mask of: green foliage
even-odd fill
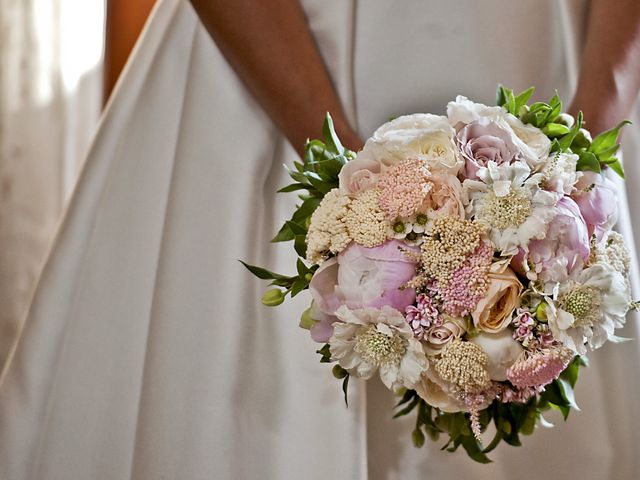
[[[524,122],[541,129],[552,141],[552,151],[569,152],[577,154],[579,158],[577,169],[582,171],[587,170],[598,172],[605,168],[610,168],[624,179],[623,168],[616,155],[620,147],[618,140],[622,128],[631,123],[627,119],[615,127],[602,133],[591,141],[582,130],[583,116],[581,111],[572,125],[570,116],[562,112],[562,103],[556,93],[548,102],[536,102],[531,105],[526,104],[534,92],[533,86],[517,95],[510,89],[499,85],[497,93],[497,104]]]
[[[294,182],[278,190],[279,193],[299,192],[298,197],[301,201],[297,206],[291,218],[285,222],[271,242],[293,241],[295,250],[299,257],[296,263],[297,276],[288,276],[272,272],[264,268],[241,262],[251,273],[263,280],[271,280],[270,285],[284,288],[280,293],[270,290],[265,295],[263,303],[269,307],[282,303],[279,295],[282,294],[282,301],[288,293],[292,298],[307,288],[319,265],[307,266],[305,262],[306,254],[306,237],[311,216],[326,194],[339,185],[338,175],[345,163],[355,157],[355,153],[345,148],[341,143],[335,131],[331,117],[327,112],[322,131],[324,140],[307,140],[303,159],[293,163],[293,168],[285,167]],[[301,326],[308,329],[313,323],[306,311],[307,316],[301,319]]]
[[[447,413],[429,405],[413,390],[405,390],[396,406],[397,411],[393,418],[404,416],[416,411],[416,423],[412,433],[413,444],[419,449],[425,442],[425,435],[436,442],[442,434],[448,435],[448,440],[441,448],[454,453],[461,446],[470,458],[480,463],[492,462],[487,455],[503,442],[513,446],[521,446],[521,435],[530,435],[535,431],[536,425],[551,426],[543,417],[543,413],[552,408],[560,411],[566,421],[570,409],[578,409],[573,392],[577,380],[580,367],[588,365],[585,357],[575,357],[558,379],[548,385],[543,393],[523,404],[494,402],[478,414],[482,433],[486,431],[492,422],[495,428],[494,438],[484,447],[474,436],[470,426],[469,414],[463,412]]]

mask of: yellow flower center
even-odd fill
[[[388,335],[378,331],[375,325],[371,325],[361,330],[356,336],[356,341],[354,349],[366,362],[379,367],[383,365],[399,362],[406,352],[406,342],[403,338],[396,334]]]
[[[532,211],[532,206],[531,201],[523,190],[512,187],[508,194],[502,196],[498,196],[492,191],[488,192],[485,197],[485,201],[481,213],[482,217],[488,221],[492,227],[504,230],[510,227],[519,227],[530,215]]]
[[[573,315],[574,318],[573,327],[591,327],[598,318],[600,312],[601,300],[601,296],[599,290],[592,286],[579,286],[562,295],[559,300],[558,307]]]

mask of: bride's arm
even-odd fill
[[[360,149],[361,141],[349,124],[335,89],[308,27],[304,14],[298,0],[191,0],[203,23],[230,64],[267,113],[286,136],[291,144],[300,152],[306,139],[320,137],[325,112],[329,111],[332,115],[336,129],[344,144],[352,149]]]
[[[589,17],[587,35],[578,84],[571,111],[582,110],[588,123],[587,128],[594,133],[598,133],[615,125],[627,116],[637,97],[640,89],[640,0],[592,0]]]

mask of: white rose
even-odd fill
[[[446,117],[429,114],[415,114],[399,117],[379,127],[370,139],[368,139],[362,151],[363,156],[379,161],[384,165],[390,166],[407,159],[413,159],[424,160],[431,171],[438,171],[457,175],[463,165],[463,161],[454,142],[454,130],[449,123]]]
[[[483,332],[469,341],[481,347],[487,354],[489,362],[486,368],[492,381],[503,381],[507,379],[507,371],[515,362],[520,355],[524,350],[520,343],[513,338],[511,329],[505,329],[497,333],[487,333]]]
[[[460,123],[467,124],[485,117],[495,122],[502,128],[512,133],[512,141],[520,151],[523,160],[535,171],[545,162],[549,154],[551,143],[547,136],[539,129],[531,125],[524,124],[521,120],[505,111],[502,107],[494,106],[490,107],[483,104],[473,102],[462,96],[458,96],[455,101],[449,103],[447,107],[447,114],[450,124],[455,127]]]

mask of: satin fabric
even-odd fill
[[[314,352],[318,346],[296,324],[309,299],[305,293],[275,310],[262,307],[258,300],[264,287],[237,263],[238,258],[286,273],[294,271],[291,246],[267,243],[295,204],[295,195],[274,195],[287,180],[281,164],[294,161],[295,154],[232,72],[185,0],[162,0],[157,7],[109,105],[33,301],[31,312],[0,384],[0,477],[7,480],[42,479],[361,479],[460,478],[495,479],[575,476],[584,479],[633,479],[640,474],[635,452],[638,439],[636,416],[640,386],[635,373],[640,363],[637,345],[608,346],[596,353],[577,390],[582,411],[552,430],[539,431],[519,449],[503,446],[494,453],[494,465],[476,465],[463,455],[440,452],[438,443],[416,451],[410,444],[411,418],[391,421],[393,396],[376,381],[351,383],[348,410],[344,405],[339,384]],[[543,99],[556,87],[566,99],[573,88],[586,5],[582,2],[520,1],[403,2],[303,1],[312,30],[348,112],[364,138],[390,116],[417,111],[443,112],[447,101],[458,93],[490,103],[498,81],[520,89],[536,83]],[[623,231],[631,232],[625,201],[621,202]],[[628,164],[630,182],[638,177],[632,159]],[[627,135],[628,145],[636,147],[636,130]],[[628,204],[637,213],[637,197]]]

